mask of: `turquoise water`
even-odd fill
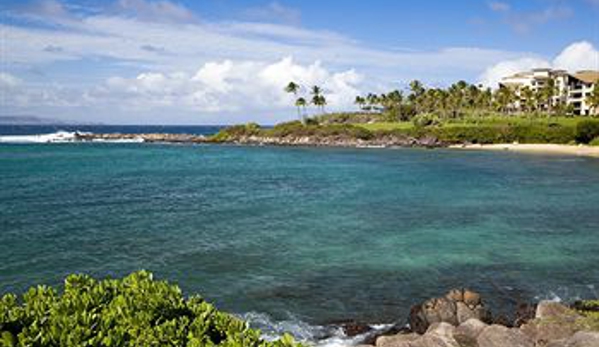
[[[0,144],[0,292],[19,291],[35,283],[58,284],[67,273],[84,272],[99,276],[120,275],[143,268],[153,271],[157,277],[177,282],[187,293],[198,292],[224,309],[238,313],[255,312],[267,314],[275,320],[295,319],[314,324],[352,318],[370,322],[388,322],[405,317],[412,303],[464,285],[482,292],[496,308],[513,302],[557,295],[563,298],[596,297],[599,274],[599,160],[571,157],[408,149],[397,150],[243,147],[210,145],[192,146],[135,144],[69,144],[16,145]]]

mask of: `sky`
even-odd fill
[[[429,0],[400,1],[388,0],[352,1],[330,0],[252,0],[244,1],[222,0],[34,0],[30,1],[2,0],[0,4],[0,115],[32,115],[82,123],[129,124],[229,124],[253,121],[268,124],[294,119],[293,97],[282,90],[289,81],[295,81],[304,86],[303,93],[313,84],[323,87],[330,111],[356,109],[352,102],[358,94],[405,89],[410,80],[419,79],[429,86],[443,87],[459,80],[494,87],[502,76],[537,67],[563,68],[572,71],[591,69],[599,70],[599,0],[465,0],[461,1]]]

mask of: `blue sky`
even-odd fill
[[[66,0],[5,1],[0,4],[1,33],[0,114],[30,114],[78,121],[139,124],[222,124],[253,120],[269,123],[292,118],[291,97],[282,92],[282,85],[292,79],[306,85],[318,84],[324,87],[332,110],[352,108],[351,102],[356,94],[402,88],[412,79],[419,79],[430,85],[444,86],[460,79],[492,86],[502,75],[524,69],[543,66],[572,69],[599,69],[599,0],[461,1],[284,1],[245,1],[217,0],[183,1],[149,0],[80,1]]]

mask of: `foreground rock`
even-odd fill
[[[430,299],[419,305],[414,306],[409,318],[413,332],[403,332],[395,335],[378,337],[375,343],[376,347],[599,347],[599,332],[595,323],[590,324],[586,311],[578,312],[560,303],[544,301],[536,305],[519,305],[514,327],[497,324],[490,324],[491,314],[485,307],[481,298],[477,293],[467,290],[453,290],[443,297]],[[587,305],[587,309],[594,313],[594,308]]]
[[[465,289],[455,289],[446,294],[444,297],[430,299],[421,304],[412,307],[409,318],[409,324],[413,331],[422,334],[434,323],[445,322],[456,326],[472,318],[485,322],[491,322],[491,314],[485,307],[478,293]]]

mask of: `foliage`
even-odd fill
[[[577,301],[573,306],[573,309],[584,318],[577,320],[577,324],[584,329],[589,330],[599,331],[599,300],[585,300],[581,301]]]
[[[339,112],[335,113],[331,113],[324,115],[309,118],[314,119],[323,124],[357,124],[372,123],[376,123],[380,122],[384,120],[384,116],[380,113],[358,112]]]
[[[332,124],[320,125],[309,122],[305,125],[300,122],[294,121],[296,122],[288,122],[279,124],[272,128],[273,129],[264,130],[262,134],[263,136],[272,137],[304,137],[309,136],[325,138],[326,137],[331,137],[357,139],[367,140],[372,138],[373,134],[368,130],[362,127],[356,126],[349,124]]]
[[[589,145],[594,146],[599,146],[599,137],[597,137],[593,139],[589,144]]]
[[[220,312],[197,295],[185,300],[179,288],[164,281],[154,281],[151,274],[141,270],[122,279],[97,280],[85,275],[71,275],[66,278],[62,294],[52,287],[38,286],[30,289],[20,298],[13,294],[5,294],[0,301],[0,346],[59,346],[63,347],[86,346],[116,347],[121,346],[185,346],[189,347],[210,346],[240,347],[244,346],[267,347],[291,347],[296,345],[288,335],[275,342],[267,342],[261,339],[259,331],[249,328],[246,323],[228,314]]]
[[[576,129],[576,133],[575,137],[576,141],[580,143],[587,144],[597,137],[599,137],[599,121],[595,120],[585,120],[578,123]]]
[[[211,137],[211,140],[215,142],[224,142],[236,139],[240,137],[256,135],[260,134],[261,130],[260,126],[255,123],[247,123],[249,124],[231,126],[221,130],[216,134]]]
[[[433,114],[421,114],[411,119],[413,124],[416,128],[422,128],[430,126],[439,125],[441,122],[440,118],[437,115]]]

